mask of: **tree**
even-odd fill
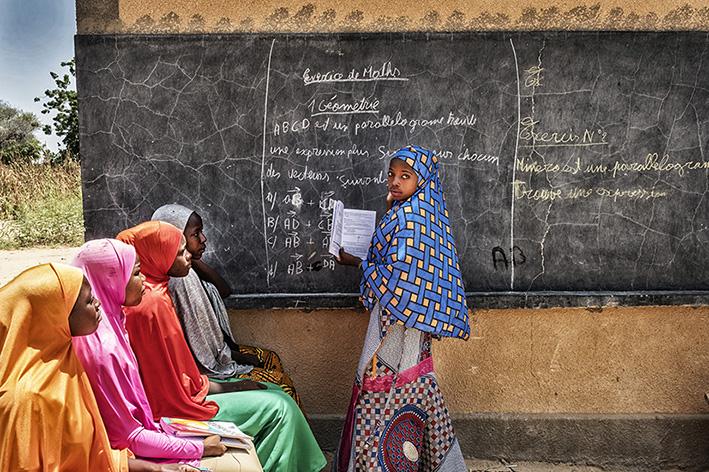
[[[68,67],[69,71],[62,76],[54,72],[50,72],[50,75],[55,82],[57,88],[45,90],[42,114],[55,113],[52,118],[53,124],[48,124],[43,127],[44,134],[50,135],[53,131],[60,138],[63,146],[55,157],[54,161],[62,161],[67,158],[79,160],[79,136],[77,92],[73,90],[72,81],[75,76],[75,61],[73,59],[61,63],[61,67]],[[39,102],[43,98],[37,97],[34,102]]]
[[[13,162],[31,162],[36,161],[45,155],[45,149],[33,134],[36,130],[40,128],[40,124],[36,116],[32,113],[19,110],[0,100],[0,161],[4,164],[9,164]]]

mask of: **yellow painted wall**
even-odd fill
[[[631,307],[603,309],[599,312],[582,309],[506,310],[477,310],[472,331],[477,336],[468,342],[445,340],[435,344],[434,353],[438,375],[452,413],[491,412],[644,413],[709,413],[702,394],[709,389],[709,307]],[[608,0],[590,3],[559,1],[522,2],[507,0],[468,2],[403,1],[375,2],[359,0],[345,2],[264,0],[239,2],[223,0],[77,0],[78,33],[129,33],[267,31],[357,31],[535,29],[706,29],[709,24],[709,7],[702,1],[671,0],[664,2]],[[241,310],[230,312],[239,341],[278,350],[301,393],[308,413],[344,413],[368,317],[362,310]]]
[[[434,343],[434,362],[449,407],[453,413],[491,412],[572,413],[709,413],[703,395],[709,388],[709,307],[627,307],[602,309],[477,310],[473,319],[472,337],[469,341],[445,340]],[[278,350],[300,393],[309,413],[344,413],[369,316],[362,310],[231,310],[232,324],[239,341]]]
[[[709,5],[704,0],[668,0],[663,2],[643,0],[611,0],[593,1],[543,0],[522,2],[513,0],[445,1],[423,0],[413,2],[406,0],[372,1],[366,0],[331,1],[317,0],[251,0],[245,1],[207,0],[77,0],[78,32],[120,32],[151,33],[161,32],[310,31],[442,31],[520,29],[632,29],[636,30],[657,29],[706,29],[709,22]]]

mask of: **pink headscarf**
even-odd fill
[[[81,268],[90,283],[94,294],[101,302],[104,316],[96,332],[87,336],[73,338],[74,349],[89,377],[111,443],[114,448],[127,448],[132,437],[143,429],[160,431],[153,421],[153,415],[142,383],[136,358],[129,344],[124,317],[121,307],[125,297],[125,288],[131,276],[136,258],[135,248],[117,240],[102,239],[86,242],[71,265]]]

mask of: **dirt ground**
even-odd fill
[[[466,460],[466,464],[469,472],[608,472],[612,469],[604,469],[588,466],[581,466],[561,464],[554,464],[538,462],[507,462],[483,460],[474,460]]]
[[[5,284],[24,270],[35,265],[52,262],[69,264],[78,251],[78,247],[61,247],[59,248],[36,248],[20,250],[4,250],[0,251],[0,286]]]
[[[630,469],[601,468],[583,465],[559,464],[555,464],[544,462],[508,462],[501,460],[466,459],[467,472],[637,472]],[[333,457],[333,453],[325,452],[328,461],[328,465],[323,472],[329,471]],[[676,470],[666,470],[665,472],[681,472]]]

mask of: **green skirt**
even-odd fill
[[[307,422],[295,401],[278,386],[270,383],[264,383],[268,388],[264,390],[257,390],[209,395],[206,399],[214,401],[219,405],[219,411],[213,420],[232,421],[245,433],[253,437],[258,457],[265,472],[319,472],[326,466],[326,460],[317,443]]]

